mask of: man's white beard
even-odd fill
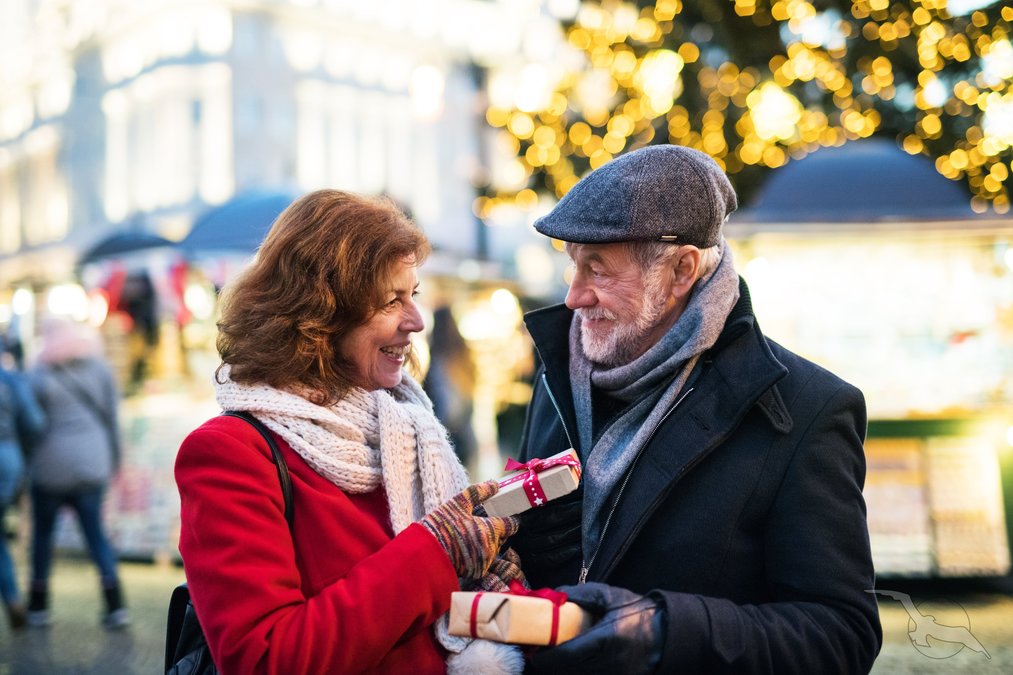
[[[629,321],[623,321],[614,313],[600,308],[576,309],[576,315],[582,319],[605,319],[615,322],[610,330],[604,334],[587,330],[581,324],[581,344],[585,355],[590,362],[609,367],[615,367],[627,364],[647,350],[643,343],[665,309],[666,297],[661,291],[661,280],[649,275],[645,282],[643,301],[635,317]]]

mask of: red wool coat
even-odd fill
[[[181,498],[180,548],[193,601],[217,666],[224,673],[445,673],[445,654],[433,636],[432,623],[449,609],[451,593],[459,589],[455,571],[437,539],[416,523],[395,537],[391,534],[386,499],[382,489],[363,495],[346,494],[309,467],[280,437],[275,437],[289,467],[293,485],[294,530],[291,535],[284,516],[281,489],[269,447],[253,427],[241,419],[221,416],[206,422],[183,441],[176,461],[175,475]]]

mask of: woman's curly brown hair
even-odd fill
[[[262,383],[281,389],[295,387],[307,392],[314,403],[329,404],[339,400],[354,383],[355,370],[340,349],[341,341],[351,330],[367,321],[384,302],[384,293],[395,263],[406,260],[418,266],[431,249],[422,231],[389,199],[368,197],[335,190],[318,190],[293,202],[273,224],[251,265],[223,290],[217,347],[223,363],[231,366],[230,379],[246,383]]]

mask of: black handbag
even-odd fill
[[[208,645],[190,597],[187,583],[183,582],[173,590],[169,605],[166,634],[165,667],[167,675],[217,675],[218,671],[212,659]],[[293,523],[292,483],[286,462],[272,436],[259,420],[247,411],[227,411],[223,414],[247,420],[264,438],[271,449],[277,469],[283,495],[285,517],[291,532]]]

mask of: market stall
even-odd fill
[[[887,140],[868,140],[820,150],[773,173],[753,203],[732,216],[727,231],[765,333],[859,386],[866,396],[870,418],[866,450],[868,473],[865,492],[875,562],[880,576],[969,576],[1006,574],[1011,569],[1007,510],[1013,499],[1013,286],[1013,217],[974,213],[961,186],[937,174],[929,160],[908,155]]]

